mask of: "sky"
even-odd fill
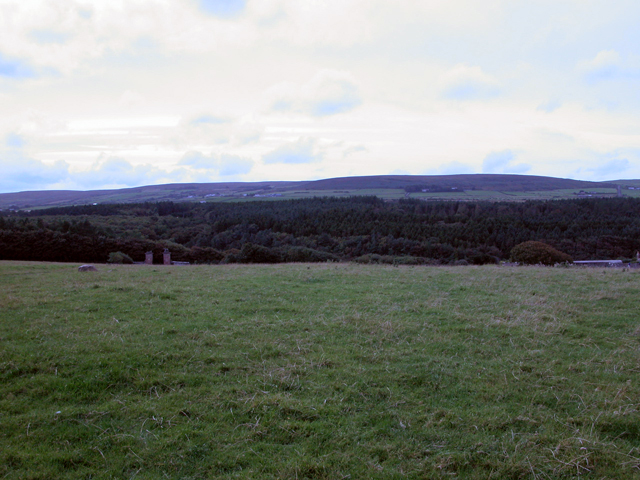
[[[599,181],[640,177],[640,2],[634,0],[83,0],[0,0],[0,193],[34,190],[94,190],[169,183],[303,180],[366,175],[428,175],[482,173],[539,175]]]

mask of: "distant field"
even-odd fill
[[[340,190],[305,190],[283,191],[271,196],[262,192],[250,192],[246,194],[232,194],[212,197],[179,195],[170,191],[145,194],[132,194],[124,192],[120,194],[115,194],[102,198],[93,198],[76,202],[61,202],[60,205],[100,203],[137,203],[162,201],[219,203],[257,201],[274,201],[320,197],[376,196],[388,200],[396,200],[404,198],[417,198],[427,200],[474,201],[511,201],[520,202],[528,200],[541,200],[587,198],[591,196],[616,197],[616,190],[609,188],[590,189],[595,195],[578,195],[579,190],[569,189],[538,191],[507,191],[473,190],[458,192],[417,192],[408,194],[402,189],[362,189]],[[635,198],[640,197],[640,190],[624,190],[624,196]],[[46,208],[52,205],[36,206],[28,205],[30,209]]]
[[[403,189],[370,189],[334,190],[313,190],[285,192],[279,192],[278,196],[270,197],[260,195],[255,197],[250,193],[246,197],[240,196],[211,197],[203,200],[209,202],[224,202],[253,201],[258,200],[262,201],[319,197],[347,197],[357,195],[372,195],[389,200],[397,200],[403,198],[417,198],[429,200],[476,201],[474,200],[515,201],[559,199],[570,199],[593,196],[602,196],[611,197],[616,196],[616,189],[608,188],[589,189],[595,195],[578,195],[579,190],[573,189],[538,191],[506,191],[472,190],[460,192],[416,192],[407,194]],[[635,197],[640,196],[640,191],[630,191],[624,190],[624,196]]]
[[[99,272],[76,272],[77,265],[0,262],[0,477],[10,479],[155,478],[353,478],[590,478],[631,479],[640,476],[640,324],[637,314],[640,271],[567,268],[447,267],[391,267],[338,264],[240,265],[180,267],[98,265]]]
[[[529,199],[552,199],[573,198],[582,190],[607,195],[616,195],[616,185],[623,185],[623,193],[628,196],[640,196],[640,191],[628,190],[629,186],[640,186],[640,180],[618,180],[614,182],[592,182],[527,175],[472,174],[468,175],[433,175],[429,176],[401,175],[364,176],[325,179],[313,181],[285,182],[281,181],[177,184],[157,185],[98,191],[50,191],[7,193],[0,194],[0,209],[37,209],[52,206],[84,205],[94,203],[131,203],[172,201],[177,202],[239,202],[253,200],[274,200],[332,196],[338,197],[360,195],[373,195],[390,200],[405,198],[405,192],[409,189],[411,197],[438,200],[472,200],[523,201]],[[441,192],[421,192],[430,188]]]
[[[587,195],[577,195],[580,190],[572,189],[561,189],[557,190],[535,191],[495,191],[481,190],[458,192],[412,193],[410,198],[422,198],[432,200],[458,200],[475,201],[473,200],[508,201],[542,200],[561,199],[589,198]],[[597,194],[593,196],[616,196],[616,189],[601,188],[590,190]],[[625,196],[637,196],[634,194],[628,195],[625,190]]]
[[[376,196],[386,199],[396,199],[405,198],[405,191],[401,189],[355,189],[353,190],[301,190],[278,192],[277,196],[267,196],[259,194],[255,196],[251,192],[245,197],[241,195],[239,196],[212,197],[205,199],[208,202],[253,201],[285,200],[286,199],[298,199],[318,197],[339,197],[362,196]]]

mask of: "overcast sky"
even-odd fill
[[[636,0],[109,0],[0,0],[0,192],[48,189],[92,189],[183,182],[302,180],[359,175],[404,174],[514,173],[592,180],[640,178],[640,3]]]

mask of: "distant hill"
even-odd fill
[[[246,191],[268,191],[275,188],[284,189],[296,186],[299,182],[247,182],[213,183],[171,184],[145,186],[110,190],[75,191],[71,190],[43,191],[29,191],[0,194],[0,208],[4,209],[13,207],[18,208],[31,208],[73,205],[95,203],[121,203],[171,201],[182,201],[206,196],[212,194],[230,196],[240,195]]]
[[[541,176],[484,174],[469,175],[416,176],[402,175],[368,176],[335,178],[312,181],[288,182],[283,181],[173,184],[147,186],[109,190],[77,191],[31,191],[0,194],[0,209],[23,209],[98,203],[130,203],[168,201],[244,201],[252,199],[281,199],[320,196],[376,195],[390,200],[410,196],[414,198],[459,200],[524,200],[530,198],[573,198],[578,195],[612,196],[616,194],[616,185],[623,185],[626,195],[640,196],[640,180],[620,180],[613,182],[592,182]]]
[[[615,185],[608,183],[592,182],[541,176],[489,174],[467,174],[461,175],[419,176],[399,175],[352,177],[336,178],[307,182],[305,188],[312,190],[347,189],[402,189],[408,186],[423,184],[449,188],[454,187],[459,190],[507,191],[514,192],[554,190],[560,189],[609,188],[615,188]]]

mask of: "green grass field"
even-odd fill
[[[312,478],[341,479],[449,478],[544,479],[562,478],[627,479],[640,477],[640,320],[637,315],[640,272],[618,269],[470,267],[392,267],[343,264],[241,265],[175,267],[98,265],[99,272],[76,272],[77,265],[0,262],[0,477],[9,479]]]
[[[427,200],[474,201],[506,201],[521,202],[529,200],[575,199],[580,198],[577,194],[578,189],[559,189],[555,190],[535,191],[505,191],[471,190],[460,192],[413,192],[408,197]],[[314,190],[281,192],[278,197],[253,197],[251,192],[247,197],[238,196],[212,197],[206,199],[206,203],[236,202],[243,201],[275,201],[289,199],[297,199],[319,197],[345,197],[365,195],[373,195],[388,200],[395,200],[407,198],[403,189],[353,189],[349,190]],[[604,197],[616,197],[616,190],[609,188],[599,188],[590,190]],[[640,196],[640,191],[630,190],[624,190],[624,195],[628,197],[635,197]]]

